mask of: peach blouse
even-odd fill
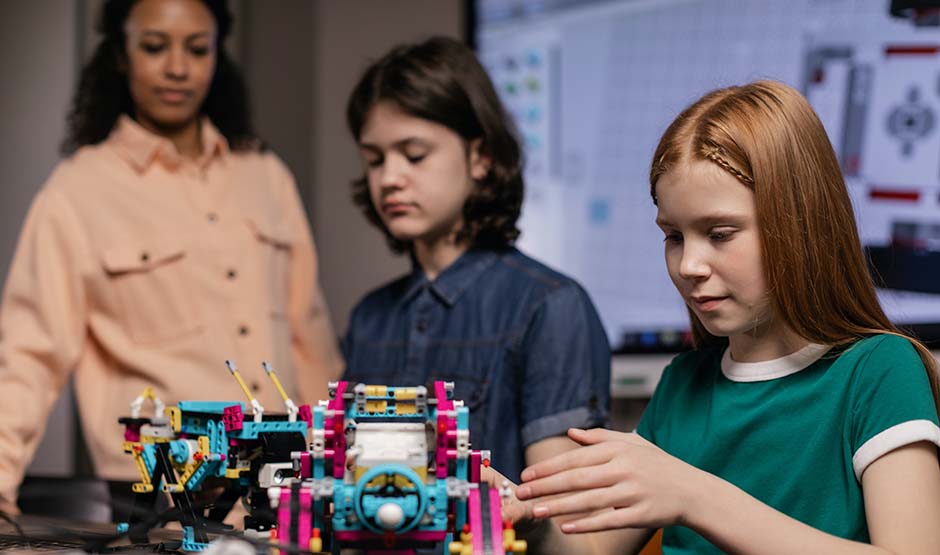
[[[122,450],[123,432],[116,419],[129,413],[129,403],[149,385],[167,405],[182,400],[246,400],[222,361],[234,358],[248,385],[268,412],[283,412],[283,402],[260,365],[268,360],[297,404],[325,399],[327,381],[337,379],[343,365],[318,282],[315,246],[294,181],[286,166],[272,153],[230,151],[225,139],[206,118],[201,125],[203,153],[197,160],[182,157],[168,140],[152,134],[124,115],[104,142],[84,147],[59,165],[35,199],[24,224],[0,304],[0,508],[12,508],[19,483],[39,441],[51,407],[72,374],[85,438],[98,475],[105,479],[136,480],[135,464]]]

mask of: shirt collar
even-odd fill
[[[122,113],[107,140],[132,167],[139,172],[145,171],[154,160],[160,160],[168,169],[178,169],[184,160],[171,141],[147,130],[127,115]],[[216,156],[224,157],[229,151],[228,143],[224,137],[206,116],[201,119],[200,131],[204,151],[195,162],[197,166],[204,167]]]
[[[403,300],[408,303],[425,285],[448,306],[453,306],[468,287],[478,280],[485,270],[497,261],[500,254],[492,250],[476,249],[470,249],[465,252],[454,262],[440,273],[434,281],[429,281],[427,277],[416,261],[412,258],[413,270],[407,285]]]
[[[773,360],[758,362],[735,362],[731,357],[730,347],[725,349],[721,362],[721,369],[727,379],[737,382],[754,382],[772,380],[794,374],[812,365],[830,350],[831,346],[811,343],[795,352]]]

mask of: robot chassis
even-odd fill
[[[522,555],[528,549],[525,540],[517,540],[510,522],[502,520],[501,500],[510,494],[508,487],[492,488],[480,480],[481,466],[489,464],[489,452],[470,449],[468,408],[453,398],[453,383],[434,382],[432,397],[425,386],[403,387],[330,382],[330,399],[313,408],[294,405],[267,363],[263,367],[284,400],[286,413],[269,415],[249,391],[233,362],[225,362],[247,397],[252,414],[247,418],[245,403],[185,401],[166,408],[148,387],[131,405],[131,416],[118,420],[125,425],[124,451],[134,456],[142,480],[134,485],[135,509],[130,522],[117,525],[120,531],[135,531],[133,525],[150,513],[159,490],[168,493],[181,518],[184,551],[200,551],[208,546],[207,520],[221,522],[240,497],[248,510],[245,520],[246,535],[271,537],[272,542],[314,552],[338,553],[347,548],[371,555],[412,555],[428,553],[447,555]],[[224,491],[209,508],[201,507],[194,499],[208,479],[224,485]],[[154,403],[154,418],[141,417],[142,404],[149,399]],[[131,534],[133,543],[147,543],[145,532]]]

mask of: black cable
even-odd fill
[[[1,519],[11,524],[21,539],[25,542],[27,550],[31,550],[30,541],[17,521],[10,515],[4,511],[0,511],[0,519]]]

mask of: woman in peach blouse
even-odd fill
[[[118,417],[129,413],[129,403],[149,385],[166,404],[188,399],[243,400],[243,394],[222,363],[235,358],[249,387],[268,410],[283,410],[281,398],[262,370],[261,361],[270,361],[293,399],[309,403],[325,397],[327,381],[338,378],[342,363],[317,281],[316,255],[311,234],[291,173],[259,140],[250,125],[245,87],[239,74],[221,47],[232,23],[224,0],[109,0],[103,4],[99,28],[104,37],[82,74],[69,119],[64,159],[34,200],[25,222],[0,304],[0,509],[14,512],[18,486],[37,446],[52,405],[72,375],[84,434],[97,475],[111,481],[135,480],[137,467],[122,451]]]

